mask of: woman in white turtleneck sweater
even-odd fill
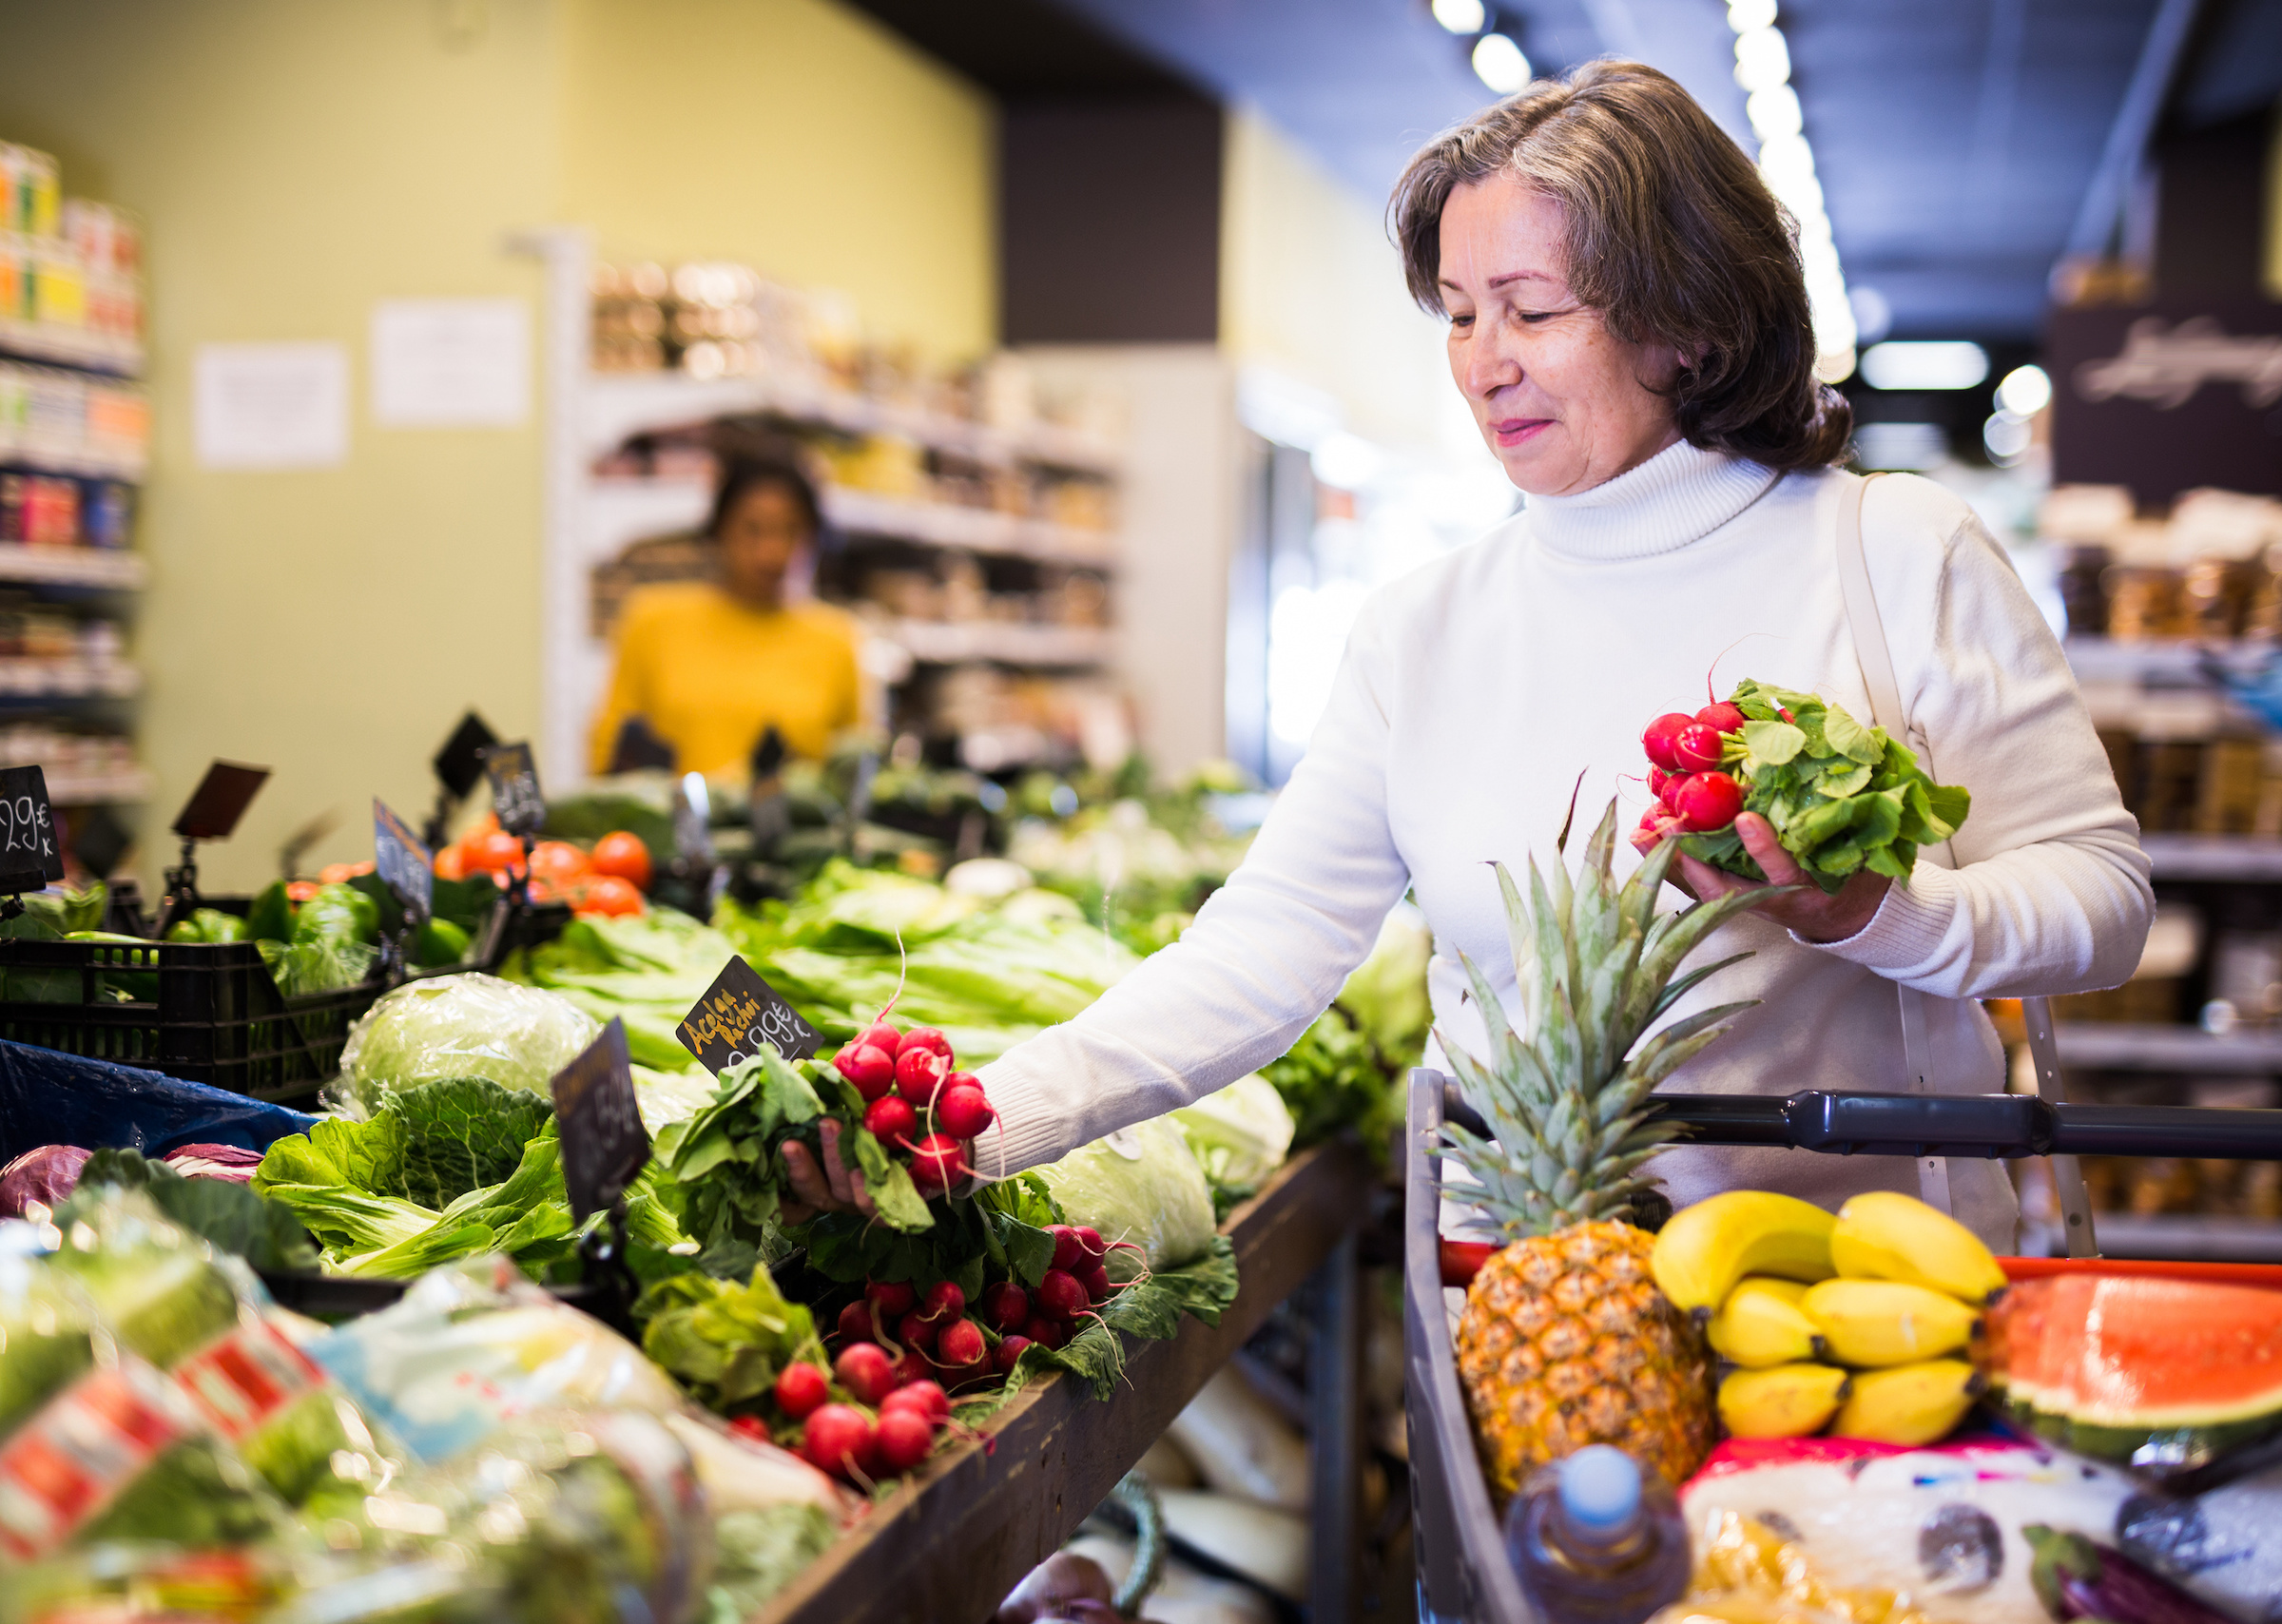
[[[1414,294],[1448,318],[1452,376],[1527,505],[1514,521],[1378,591],[1360,616],[1325,715],[1245,862],[1185,935],[1076,1019],[1016,1048],[982,1073],[1004,1127],[981,1158],[990,1177],[1047,1161],[1099,1135],[1186,1104],[1277,1056],[1327,1004],[1407,889],[1432,925],[1435,1024],[1448,1041],[1482,1053],[1482,1028],[1457,967],[1461,949],[1512,998],[1514,971],[1491,860],[1549,860],[1581,770],[1580,822],[1616,796],[1635,819],[1648,804],[1639,731],[1658,712],[1692,709],[1743,676],[1821,694],[1865,718],[1871,709],[1839,587],[1835,539],[1846,405],[1816,383],[1799,257],[1750,164],[1668,78],[1636,65],[1602,63],[1495,106],[1421,151],[1396,196],[1397,222]],[[1813,888],[1770,899],[1717,931],[1697,960],[1752,951],[1677,1006],[1760,1000],[1667,1085],[1678,1091],[1784,1093],[1805,1087],[1905,1090],[1896,982],[1927,993],[1931,1074],[1946,1092],[2001,1092],[2003,1055],[1978,1000],[2118,984],[2136,966],[2152,911],[2147,865],[2060,648],[1991,538],[1962,501],[1921,478],[1886,477],[1865,493],[1864,547],[1911,733],[1942,779],[1974,795],[1949,870],[1924,853],[1905,884],[1861,873],[1834,897]],[[1865,1188],[1918,1189],[1907,1160],[1677,1148],[1653,1161],[1675,1205],[1733,1186],[1785,1189],[1829,1207]],[[2017,1208],[1999,1164],[1957,1161],[1950,1170],[1956,1214],[2009,1250]],[[1799,878],[1764,822],[1747,815],[1740,832],[1771,879]],[[862,1195],[835,1166],[826,1183],[803,1155],[795,1178],[819,1205]],[[1684,859],[1673,878],[1697,896],[1746,884]]]

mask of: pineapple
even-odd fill
[[[1673,1130],[1643,1124],[1641,1111],[1653,1086],[1725,1030],[1719,1023],[1748,1004],[1729,1004],[1692,1015],[1640,1044],[1641,1035],[1686,991],[1733,958],[1673,978],[1684,956],[1717,925],[1752,904],[1745,894],[1658,916],[1654,904],[1675,846],[1666,841],[1619,890],[1612,880],[1616,808],[1610,804],[1575,880],[1557,863],[1550,888],[1532,860],[1527,906],[1505,868],[1495,864],[1508,917],[1525,1034],[1518,1036],[1480,969],[1460,956],[1490,1036],[1490,1054],[1479,1060],[1441,1037],[1464,1096],[1493,1131],[1495,1145],[1451,1126],[1449,1153],[1480,1182],[1469,1195],[1510,1240],[1474,1278],[1455,1342],[1460,1376],[1492,1498],[1500,1510],[1535,1468],[1595,1442],[1614,1444],[1675,1484],[1700,1464],[1714,1437],[1713,1363],[1698,1328],[1661,1296],[1649,1270],[1653,1237],[1615,1217],[1653,1182],[1638,1170]]]

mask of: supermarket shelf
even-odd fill
[[[89,370],[128,377],[140,376],[144,365],[144,347],[138,339],[63,325],[0,318],[0,356]]]
[[[147,571],[145,560],[136,553],[77,546],[32,546],[20,543],[0,543],[0,581],[131,590],[145,586]]]
[[[2109,638],[2084,636],[2066,639],[2063,648],[2079,682],[2149,680],[2200,682],[2205,659],[2214,655],[2232,669],[2246,673],[2258,671],[2277,650],[2273,644],[2263,641],[2211,641],[2173,638],[2118,642]]]
[[[0,702],[26,699],[128,698],[140,691],[143,674],[134,667],[114,662],[100,665],[77,659],[13,658],[0,657]]]
[[[910,501],[836,487],[824,492],[824,507],[831,523],[843,532],[886,536],[986,552],[1107,569],[1112,562],[1112,535],[1000,512],[937,502]]]
[[[1111,633],[1105,629],[1003,622],[944,623],[903,620],[884,627],[883,634],[919,663],[934,664],[982,662],[1035,667],[1082,667],[1107,664],[1111,653]]]
[[[2282,1221],[2251,1218],[2194,1215],[2139,1216],[2118,1212],[2099,1212],[2094,1220],[2101,1255],[2116,1258],[2202,1260],[2217,1262],[2282,1262]]]
[[[90,450],[74,447],[61,447],[33,441],[15,443],[0,440],[0,465],[30,473],[140,483],[146,474],[147,456],[145,452],[124,450]]]
[[[981,1425],[987,1440],[958,1442],[908,1476],[765,1606],[753,1624],[921,1624],[925,1620],[985,1618],[1023,1575],[1060,1546],[1216,1370],[1228,1362],[1272,1309],[1315,1274],[1364,1214],[1371,1173],[1358,1150],[1334,1143],[1299,1153],[1222,1226],[1236,1252],[1242,1289],[1215,1327],[1189,1319],[1170,1342],[1127,1340],[1128,1360],[1113,1399],[1098,1402],[1079,1382],[1059,1371],[1028,1386]],[[1319,1593],[1310,1598],[1326,1617],[1335,1598]]]
[[[2282,841],[2268,837],[2175,834],[2142,835],[2140,843],[2153,864],[2153,878],[2159,881],[2235,881],[2282,883]]]
[[[2282,1032],[2236,1032],[2219,1035],[2181,1024],[2071,1022],[2055,1026],[2061,1065],[2079,1070],[2174,1072],[2196,1075],[2282,1075]]]
[[[678,373],[596,374],[587,381],[585,435],[590,454],[609,450],[632,435],[703,421],[720,416],[763,413],[819,423],[853,435],[894,433],[938,451],[988,463],[1033,462],[1090,473],[1112,474],[1121,465],[1117,448],[1079,432],[1044,424],[1015,433],[791,380],[745,377],[699,380]]]
[[[127,772],[104,776],[75,777],[59,774],[47,774],[46,782],[50,802],[61,807],[138,802],[147,799],[152,789],[152,776],[143,768]]]

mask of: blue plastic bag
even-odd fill
[[[306,1131],[316,1119],[302,1112],[152,1072],[14,1042],[0,1041],[0,1166],[29,1150],[48,1144],[132,1148],[156,1157],[189,1143],[216,1143],[262,1151],[278,1137]]]

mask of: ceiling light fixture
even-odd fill
[[[1863,377],[1875,388],[1888,391],[1944,391],[1969,389],[1982,382],[1988,375],[1988,357],[1980,344],[1962,340],[1927,341],[1889,340],[1872,346],[1862,358]]]
[[[1500,96],[1512,95],[1526,87],[1533,77],[1532,66],[1518,44],[1509,35],[1499,31],[1482,34],[1473,48],[1471,60],[1474,70],[1486,87]]]
[[[1470,36],[1480,32],[1487,21],[1483,0],[1432,0],[1431,12],[1438,24],[1453,34]]]
[[[1777,14],[1777,0],[1733,0],[1728,9],[1727,17],[1731,30],[1739,34],[1755,29],[1772,26]]]
[[[1728,21],[1736,35],[1734,79],[1747,93],[1746,112],[1761,145],[1759,166],[1764,183],[1795,220],[1817,351],[1817,373],[1826,382],[1838,383],[1854,371],[1859,329],[1835,248],[1823,188],[1805,132],[1803,107],[1789,82],[1792,68],[1787,40],[1776,25],[1779,0],[1730,0]]]
[[[2004,411],[2023,419],[2033,417],[2052,402],[2053,387],[2049,376],[2041,367],[2031,364],[2020,367],[2007,374],[1996,391],[1997,403]]]
[[[1769,26],[1750,29],[1738,35],[1735,44],[1735,82],[1748,92],[1753,93],[1786,84],[1790,76],[1790,64],[1787,42],[1780,29]]]

